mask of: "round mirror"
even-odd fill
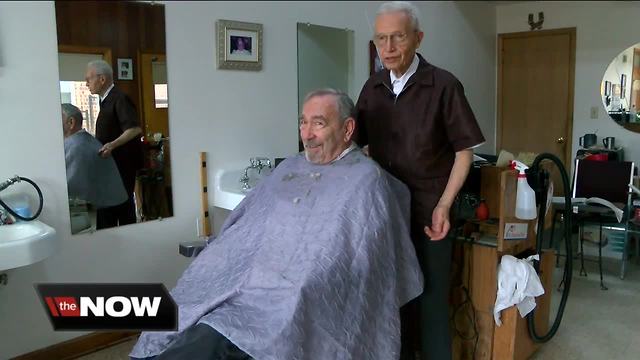
[[[611,118],[613,120],[620,125],[629,130],[640,133],[640,113],[638,112],[640,105],[640,42],[619,53],[611,62],[606,70],[601,83],[601,96],[605,110]]]

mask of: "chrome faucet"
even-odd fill
[[[242,187],[243,190],[250,190],[248,171],[251,169],[257,169],[259,174],[263,168],[267,167],[271,169],[272,165],[270,159],[263,157],[254,157],[250,159],[250,165],[245,168],[243,175],[240,179],[240,182],[243,184]]]
[[[250,163],[255,167],[253,168],[257,168],[259,173],[260,173],[262,169],[266,167],[271,168],[272,168],[271,162],[269,158],[263,157],[256,157],[250,159]]]

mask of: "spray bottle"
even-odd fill
[[[535,193],[528,183],[525,172],[529,168],[520,161],[514,160],[511,163],[511,167],[519,171],[517,179],[517,186],[516,205],[515,214],[516,218],[524,220],[531,220],[536,218],[536,204]]]

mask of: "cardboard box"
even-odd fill
[[[480,196],[486,203],[489,209],[489,218],[495,218],[499,217],[500,197],[501,192],[500,183],[500,177],[502,172],[509,169],[508,167],[485,166],[480,169],[481,178],[480,183],[481,183]]]

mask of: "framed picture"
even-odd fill
[[[384,69],[384,67],[380,59],[376,48],[374,43],[371,39],[369,42],[369,54],[370,76]]]
[[[133,80],[133,74],[132,59],[121,58],[117,58],[117,78],[120,80]]]
[[[621,77],[621,95],[620,97],[624,99],[625,97],[627,78],[626,74],[622,74]]]
[[[225,20],[218,20],[216,28],[217,48],[217,65],[218,69],[254,70],[255,71],[261,70],[262,66],[262,24]]]

